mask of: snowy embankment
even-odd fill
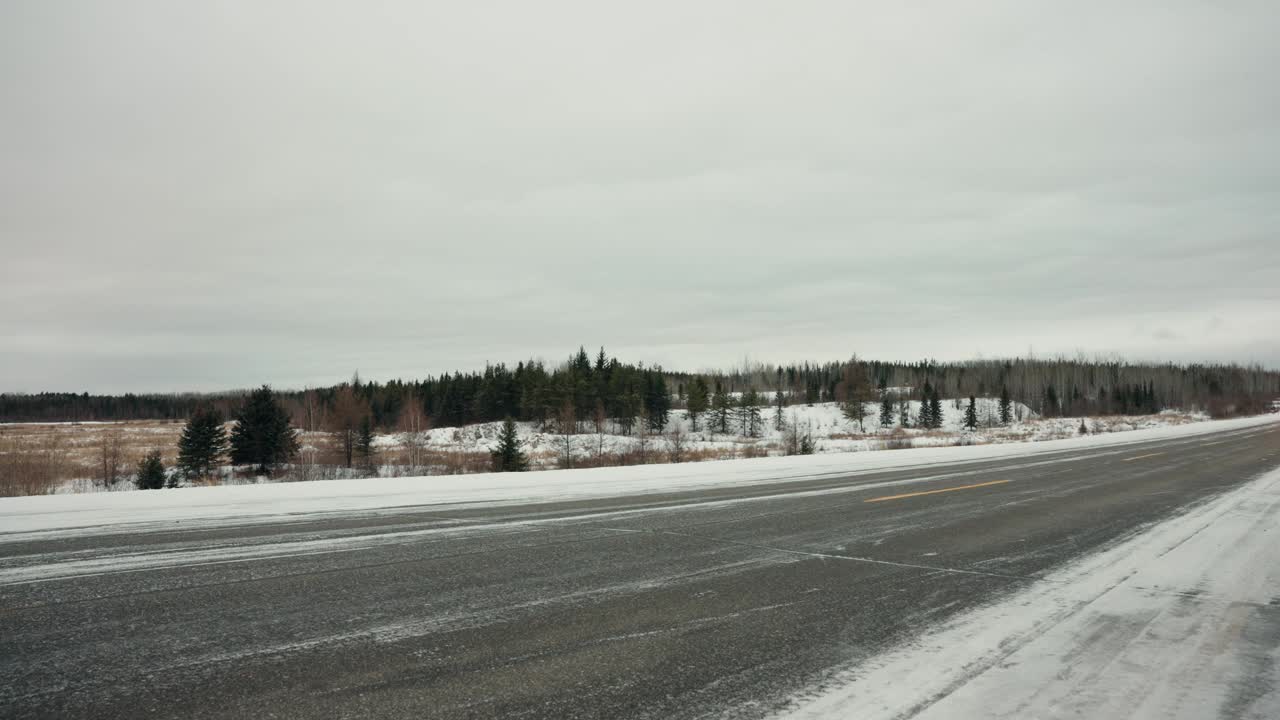
[[[138,523],[185,523],[224,524],[299,519],[309,514],[369,512],[406,506],[516,504],[688,490],[807,479],[827,475],[847,475],[882,470],[1036,455],[1048,452],[1120,445],[1250,428],[1280,421],[1280,416],[1270,415],[1039,442],[931,448],[885,452],[760,458],[673,465],[652,465],[524,473],[361,479],[251,485],[183,488],[158,492],[103,493],[0,498],[0,541],[35,532],[110,532],[112,527]]]
[[[1035,718],[1058,717],[1117,718],[1280,718],[1280,670],[1275,653],[1280,634],[1280,566],[1273,558],[1280,531],[1280,469],[1054,573],[995,604],[965,614],[901,648],[846,672],[834,685],[784,715],[789,718]]]
[[[977,429],[969,431],[964,427],[966,400],[950,398],[941,403],[942,423],[935,431],[917,428],[921,402],[913,400],[905,404],[910,425],[902,425],[901,407],[895,404],[887,426],[881,422],[879,402],[865,404],[863,423],[847,418],[841,404],[833,402],[786,406],[782,411],[783,424],[814,440],[817,454],[883,450],[892,437],[900,447],[931,447],[957,444],[978,444],[1052,440],[1076,435],[1083,419],[1091,433],[1121,432],[1209,419],[1203,414],[1170,411],[1156,415],[1097,418],[1065,417],[1043,418],[1021,403],[1011,404],[1012,423],[1000,426],[998,399],[981,397],[976,400]],[[745,435],[736,409],[727,424],[729,432],[716,432],[713,415],[705,412],[698,420],[696,431],[686,409],[671,410],[665,432],[648,434],[649,452],[665,453],[671,442],[671,432],[679,430],[687,453],[756,449],[761,456],[781,454],[787,430],[778,425],[775,406],[759,406],[759,425],[754,436]],[[494,422],[437,428],[420,433],[416,441],[433,450],[486,453],[496,447],[502,423]],[[621,434],[612,421],[595,433],[586,422],[581,433],[568,437],[573,457],[585,459],[594,455],[635,452],[642,441],[637,433]],[[534,466],[552,466],[563,451],[564,436],[538,422],[516,423],[525,450],[534,457]],[[401,449],[406,441],[403,432],[377,436],[375,445],[383,451]]]

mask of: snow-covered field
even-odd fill
[[[1165,426],[1129,432],[1096,434],[1034,443],[1013,443],[926,448],[905,452],[840,453],[670,465],[651,465],[521,473],[364,479],[187,488],[123,493],[97,493],[0,498],[0,541],[42,532],[110,532],[112,528],[137,523],[189,523],[222,524],[271,519],[287,520],[317,513],[375,512],[398,506],[512,504],[699,489],[708,487],[809,479],[826,475],[848,475],[892,468],[921,467],[921,476],[898,484],[928,480],[929,465],[1027,456],[1075,448],[1100,448],[1158,439],[1186,437],[1216,431],[1241,430],[1280,421],[1280,415],[1266,416]]]
[[[977,399],[978,429],[963,428],[965,401],[944,400],[942,428],[924,431],[914,427],[920,403],[909,402],[910,427],[902,428],[896,406],[891,425],[881,426],[878,404],[867,403],[863,426],[845,417],[837,403],[788,406],[783,413],[784,425],[810,437],[816,454],[828,454],[961,445],[992,444],[1071,438],[1079,435],[1082,422],[1090,433],[1112,433],[1206,421],[1204,414],[1169,411],[1146,416],[1040,418],[1024,405],[1013,404],[1014,421],[1008,426],[999,426],[997,400]],[[727,433],[712,432],[713,418],[701,416],[696,432],[685,410],[673,410],[665,433],[624,434],[610,421],[597,433],[593,423],[581,423],[578,433],[567,437],[540,423],[520,422],[517,428],[534,471],[563,467],[566,439],[575,468],[670,462],[678,442],[680,462],[696,462],[786,455],[788,431],[779,429],[774,407],[762,405],[757,435],[752,438],[743,434],[740,421],[733,419]],[[48,423],[0,425],[0,481],[6,476],[3,463],[14,448],[40,452],[52,478],[15,494],[67,494],[135,490],[128,478],[137,460],[150,450],[159,450],[166,465],[174,464],[181,422],[140,421],[123,423]],[[479,473],[489,470],[489,452],[496,446],[501,422],[432,429],[410,437],[401,432],[376,435],[377,461],[376,474],[385,477]],[[369,473],[361,468],[345,468],[334,437],[327,432],[301,432],[302,451],[297,462],[274,481],[353,479]],[[125,479],[109,487],[99,482],[101,448],[108,433],[122,441]],[[230,467],[223,467],[219,485],[256,484],[267,480],[236,475]],[[409,444],[421,447],[416,463],[409,463]]]
[[[1280,666],[1275,655],[1280,626],[1280,565],[1273,560],[1280,533],[1280,470],[1272,473],[1061,570],[993,605],[965,614],[901,648],[847,673],[837,685],[785,715],[797,719],[917,717],[935,719],[1080,717],[1084,718],[1280,718]]]
[[[1006,427],[998,426],[998,401],[989,397],[976,400],[979,428],[970,432],[963,427],[966,401],[944,400],[942,427],[934,431],[901,426],[896,405],[891,424],[881,426],[879,403],[867,403],[862,425],[845,417],[838,403],[788,406],[783,413],[784,423],[812,436],[818,453],[841,453],[909,447],[930,447],[960,444],[981,444],[1067,438],[1077,435],[1083,420],[1091,433],[1119,432],[1208,420],[1206,415],[1171,411],[1151,416],[1092,418],[1040,418],[1025,405],[1013,403],[1014,422]],[[721,459],[737,454],[756,456],[783,454],[784,430],[779,428],[774,407],[763,406],[757,436],[744,435],[740,421],[731,419],[728,433],[713,432],[711,416],[700,416],[696,432],[685,410],[672,410],[667,428],[643,440],[635,434],[625,435],[608,425],[598,435],[585,423],[581,433],[569,438],[574,458],[586,460],[594,455],[634,452],[646,441],[650,452],[659,455],[669,452],[672,431],[680,431],[687,453],[705,452]],[[439,428],[422,433],[420,439],[429,449],[487,453],[495,447],[502,424],[495,422],[458,427]],[[562,450],[564,437],[533,422],[518,423],[520,437],[537,465],[553,466]],[[378,436],[377,445],[386,452],[403,447],[404,435],[392,434]],[[909,418],[913,424],[920,410],[918,401],[910,401]]]

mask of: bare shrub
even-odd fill
[[[668,433],[668,456],[671,463],[681,463],[685,457],[687,442],[687,437],[681,428],[681,424],[677,422],[673,424],[672,430]]]
[[[884,449],[889,450],[909,449],[913,447],[913,442],[911,436],[899,429],[891,433],[884,443]]]
[[[103,487],[110,488],[122,479],[122,471],[125,464],[123,444],[119,431],[113,429],[102,435],[100,440],[98,455],[98,479]]]

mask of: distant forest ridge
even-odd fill
[[[761,364],[729,371],[674,372],[655,366],[625,363],[601,350],[593,356],[582,349],[554,367],[537,360],[487,366],[483,371],[444,374],[415,381],[365,382],[358,379],[330,387],[276,391],[299,428],[321,430],[342,389],[350,387],[380,429],[395,429],[408,409],[420,410],[436,428],[511,418],[547,422],[571,412],[582,422],[603,416],[626,423],[638,417],[664,421],[670,409],[682,407],[695,385],[718,386],[726,393],[757,391],[763,404],[786,403],[847,402],[854,396],[850,389],[868,385],[877,391],[917,399],[927,383],[944,398],[1009,396],[1043,415],[1081,416],[1149,413],[1165,409],[1198,410],[1217,416],[1264,413],[1280,395],[1280,371],[1233,364],[1132,363],[1120,360],[1049,359],[1018,358],[945,362],[887,362],[855,358],[841,362],[781,365]],[[210,404],[230,417],[247,391],[209,393],[96,395],[69,393],[0,393],[0,422],[66,422],[186,419],[198,405]]]

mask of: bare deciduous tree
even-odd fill
[[[426,441],[425,434],[430,428],[430,422],[424,411],[423,404],[416,396],[411,395],[405,403],[398,421],[398,426],[401,444],[405,451],[405,458],[409,468],[410,474],[416,474],[425,463],[426,453]]]
[[[573,437],[577,431],[577,424],[574,406],[571,399],[566,399],[557,415],[556,430],[558,437],[557,443],[559,447],[559,464],[561,468],[567,469],[572,468],[573,458]]]
[[[649,427],[647,411],[642,407],[639,413],[636,434],[638,459],[640,464],[647,464],[648,460],[651,441],[651,431]]]
[[[103,434],[100,442],[99,453],[99,479],[103,486],[109,488],[115,485],[121,478],[121,470],[124,464],[123,449],[123,441],[118,430],[112,429]]]
[[[335,396],[332,410],[328,418],[328,428],[338,442],[341,449],[345,466],[352,467],[361,421],[371,412],[367,401],[357,396],[351,384],[345,384],[338,389]]]

